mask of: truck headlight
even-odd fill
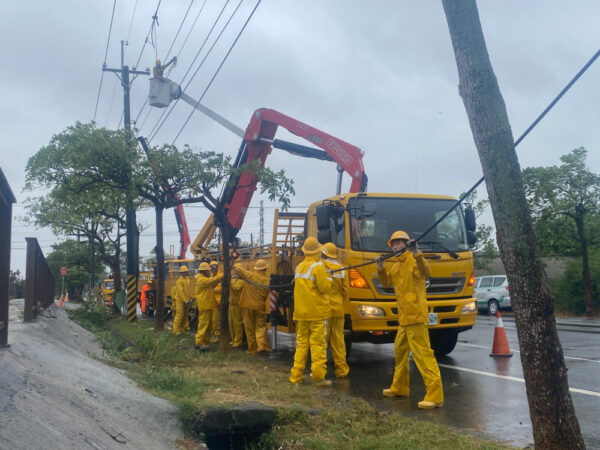
[[[471,313],[476,311],[477,309],[476,303],[475,301],[465,304],[462,308],[461,313]]]
[[[385,317],[385,312],[382,308],[374,306],[368,305],[360,305],[359,310],[360,315],[363,317]]]

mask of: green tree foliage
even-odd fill
[[[62,277],[60,274],[60,266],[67,266],[67,275],[65,275],[65,290],[69,291],[70,295],[74,295],[79,299],[84,290],[89,287],[90,259],[89,247],[88,242],[81,242],[71,239],[52,245],[53,250],[46,256],[46,260],[53,276],[55,279],[55,293],[59,294],[62,286]],[[95,272],[96,276],[95,283],[99,282],[103,278],[103,274],[106,270],[101,258],[97,255],[95,258]]]
[[[80,233],[94,242],[96,250],[115,274],[115,289],[121,290],[120,262],[121,242],[125,232],[125,213],[126,189],[132,177],[129,167],[138,162],[141,155],[129,133],[123,130],[114,131],[96,127],[94,123],[77,123],[51,138],[50,144],[40,149],[28,162],[26,169],[26,190],[33,191],[43,190],[45,194],[28,200],[31,220],[38,225],[51,227],[57,235],[67,236]]]
[[[589,257],[589,248],[598,247],[599,239],[600,210],[598,204],[600,197],[600,176],[588,170],[585,165],[587,150],[580,147],[561,157],[561,165],[548,167],[530,167],[523,170],[523,178],[532,213],[538,244],[543,253],[576,256],[581,258],[581,278],[585,287],[585,315],[592,315],[594,311],[594,291],[591,280]]]
[[[551,289],[554,296],[556,309],[561,312],[571,314],[580,315],[586,313],[585,296],[585,288],[582,275],[582,262],[579,258],[568,262],[565,272],[559,277],[550,280]],[[600,249],[590,250],[589,260],[592,288],[594,292],[600,292]],[[600,302],[597,296],[594,299],[594,310],[600,309]]]
[[[492,259],[498,256],[498,252],[493,235],[494,228],[490,225],[481,224],[478,220],[476,232],[477,242],[472,248],[474,255],[474,265],[477,270],[488,269],[489,264]],[[479,199],[477,190],[474,190],[470,195],[465,198],[464,203],[471,204],[473,210],[475,214],[476,219],[479,219],[487,208],[489,208],[489,201],[487,198]],[[465,194],[460,193],[459,198]]]

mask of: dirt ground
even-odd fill
[[[104,364],[95,359],[103,356],[103,351],[95,341],[93,335],[68,319],[65,310],[53,305],[32,323],[24,323],[19,316],[23,308],[23,299],[10,301],[10,315],[8,339],[10,348],[0,349],[0,448],[23,449],[80,449],[84,448],[103,449],[143,448],[148,449],[179,448],[175,442],[184,436],[178,425],[174,406],[139,389],[119,370]]]

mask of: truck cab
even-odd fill
[[[418,244],[431,268],[432,276],[426,281],[431,345],[438,357],[451,352],[456,344],[458,333],[470,329],[475,323],[477,311],[474,290],[473,256],[471,250],[474,229],[468,230],[460,207],[455,208],[440,224],[421,238],[422,234],[455,204],[456,199],[442,195],[379,193],[352,193],[334,196],[311,205],[308,211],[306,222],[306,236],[316,237],[321,243],[332,242],[339,248],[339,258],[342,265],[351,266],[370,261],[391,251],[387,244],[388,237],[396,230],[406,231],[412,239],[420,239]],[[345,307],[347,348],[354,342],[388,343],[394,341],[398,325],[397,316],[398,311],[393,288],[385,288],[378,278],[376,264],[349,269],[350,298]],[[385,262],[386,267],[394,264],[394,257]]]

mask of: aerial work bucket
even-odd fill
[[[162,108],[168,107],[171,101],[180,97],[181,95],[181,87],[177,84],[168,79],[164,78],[160,79],[155,77],[150,78],[149,103],[152,106]]]

